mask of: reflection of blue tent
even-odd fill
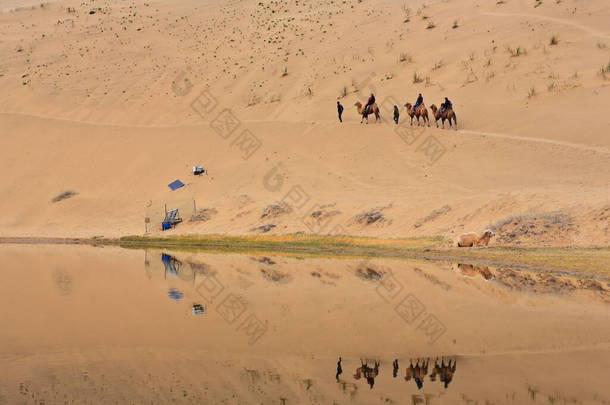
[[[182,219],[180,218],[178,209],[172,209],[174,210],[167,211],[161,227],[163,231],[171,228],[182,221]]]
[[[162,261],[165,269],[165,274],[169,273],[173,275],[178,275],[178,272],[180,267],[182,263],[178,260],[172,256],[164,253],[162,253],[161,258]]]
[[[182,299],[184,294],[180,291],[174,288],[170,288],[167,293],[170,298],[175,300],[179,300]]]
[[[171,190],[175,190],[179,188],[184,186],[185,184],[178,179],[168,184],[168,186]]]

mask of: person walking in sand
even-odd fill
[[[342,124],[342,115],[344,108],[340,102],[341,101],[337,101],[337,105],[338,115],[339,120]]]
[[[398,125],[399,117],[400,116],[399,109],[397,105],[394,105],[393,118],[395,123]]]

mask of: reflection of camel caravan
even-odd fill
[[[437,358],[430,374],[430,380],[435,382],[438,376],[440,382],[444,384],[444,388],[448,388],[451,381],[456,370],[456,365],[457,361],[449,359],[447,365],[442,357],[440,365]],[[428,375],[429,362],[429,358],[424,359],[417,359],[415,367],[410,359],[410,364],[405,373],[405,381],[409,381],[413,378],[419,390],[423,387],[426,375]]]
[[[435,360],[430,375],[430,381],[437,381],[437,378],[447,389],[451,382],[456,371],[457,359],[449,359],[446,364],[443,356],[439,365],[438,357]],[[409,381],[414,380],[419,390],[422,388],[429,371],[430,358],[421,359],[417,358],[415,366],[410,358],[410,363],[405,372],[405,381]],[[355,374],[353,375],[354,379],[358,380],[364,377],[372,390],[376,378],[379,374],[380,361],[375,359],[374,367],[369,367],[367,361],[361,359],[361,366],[357,368]],[[399,368],[398,359],[394,359],[392,376],[397,377]],[[337,382],[339,379],[341,358],[338,363]]]
[[[377,377],[379,373],[380,362],[376,360],[374,363],[374,368],[368,367],[368,362],[361,360],[361,367],[357,368],[353,378],[358,379],[364,377],[372,390],[375,382],[375,377]]]

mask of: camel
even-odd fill
[[[491,238],[491,237],[495,236],[495,233],[489,229],[488,229],[483,232],[484,233],[480,236],[475,232],[460,234],[456,241],[456,247],[472,247],[476,245],[482,245],[487,246]]]
[[[487,266],[474,266],[469,264],[465,264],[459,263],[461,264],[457,264],[457,269],[462,275],[470,277],[474,277],[479,274],[486,280],[490,280],[494,278],[493,274],[491,272]]]
[[[444,130],[444,121],[447,120],[449,121],[450,129],[452,126],[452,119],[455,124],[455,128],[457,131],[457,120],[456,115],[452,108],[446,109],[442,112],[437,108],[435,104],[432,104],[430,107],[433,113],[433,114],[437,128],[438,128],[438,120],[441,119],[442,121],[442,127]]]
[[[363,377],[365,377],[372,390],[375,382],[375,377],[377,377],[379,373],[379,369],[380,363],[379,361],[375,361],[374,368],[369,368],[367,362],[361,361],[361,367],[357,368],[355,373],[353,377],[358,380]]]
[[[447,388],[449,384],[452,380],[456,369],[456,365],[457,361],[453,359],[453,365],[450,358],[447,365],[444,364],[444,359],[442,359],[440,367],[437,362],[437,360],[435,361],[434,370],[431,376],[431,381],[435,381],[436,375],[440,375],[439,376],[440,381],[444,384],[444,388]],[[434,378],[432,378],[432,375],[434,375]]]
[[[428,112],[424,104],[419,105],[414,113],[413,110],[411,103],[407,103],[403,106],[405,106],[407,113],[411,118],[411,126],[413,123],[413,118],[415,117],[417,118],[418,126],[420,125],[420,120],[419,122],[420,115],[423,119],[423,125],[425,126],[427,121],[428,127],[431,125],[429,123]]]
[[[413,378],[419,390],[423,387],[424,379],[428,372],[428,363],[429,363],[428,359],[422,361],[421,366],[418,358],[414,367],[412,363],[412,360],[410,360],[410,364],[406,371],[405,380],[409,381]]]
[[[362,115],[361,124],[366,118],[366,122],[368,125],[368,115],[373,114],[375,114],[375,122],[381,121],[379,108],[375,102],[371,105],[370,105],[367,112],[364,111],[363,106],[359,101],[354,104],[357,108],[358,114]]]

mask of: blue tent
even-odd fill
[[[185,184],[178,179],[168,184],[168,186],[171,190],[175,190],[179,188],[184,186]]]

